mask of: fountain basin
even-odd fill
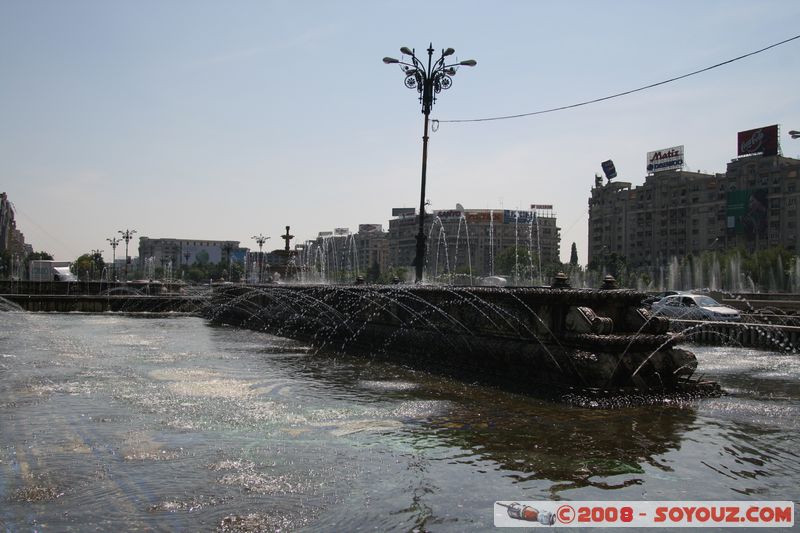
[[[674,346],[680,338],[669,331],[669,320],[652,316],[639,304],[647,295],[631,290],[590,290],[563,288],[498,288],[482,287],[281,285],[252,287],[236,286],[216,288],[205,315],[215,322],[254,329],[304,341],[324,352],[357,354],[391,360],[413,367],[463,379],[497,384],[513,390],[534,393],[555,389],[594,391],[633,391],[650,394],[682,392],[717,393],[718,385],[693,378],[698,362],[692,353]]]

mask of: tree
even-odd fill
[[[47,252],[41,251],[37,252],[33,252],[27,256],[27,261],[38,260],[54,260],[53,256]]]
[[[526,247],[508,247],[499,253],[495,259],[495,270],[497,274],[513,277],[519,279],[529,278],[538,268],[538,261],[534,254]],[[545,271],[549,265],[544,263],[542,267]]]
[[[100,278],[105,267],[104,261],[100,253],[94,253],[92,254],[84,254],[77,258],[72,265],[71,270],[80,280],[87,281]]]
[[[579,265],[578,264],[578,258],[577,247],[575,242],[573,242],[571,248],[570,261],[570,265],[574,267]]]

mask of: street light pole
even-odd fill
[[[255,240],[259,247],[259,256],[258,263],[259,267],[258,276],[258,282],[261,283],[262,281],[263,256],[263,244],[271,237],[266,237],[260,234],[251,238]]]
[[[128,249],[129,241],[133,239],[133,234],[138,232],[135,230],[131,230],[127,229],[125,230],[120,230],[117,232],[121,234],[122,238],[125,242],[125,267],[124,272],[125,278],[124,280],[126,284],[128,281],[128,266],[129,260]]]
[[[114,237],[115,238],[108,238],[106,239],[110,244],[112,248],[112,280],[116,282],[116,263],[115,256],[116,248],[120,242],[120,240]]]
[[[415,271],[415,283],[421,283],[423,276],[424,259],[426,247],[426,237],[424,233],[425,201],[429,122],[429,115],[432,107],[436,100],[436,94],[452,87],[452,78],[456,73],[458,66],[474,66],[478,63],[474,60],[467,60],[446,65],[446,57],[450,56],[456,52],[453,48],[448,48],[442,51],[441,56],[436,62],[432,60],[434,50],[431,43],[427,49],[428,55],[427,67],[416,56],[414,50],[404,47],[400,49],[401,53],[411,57],[411,63],[388,57],[383,58],[384,64],[399,64],[405,76],[405,84],[408,89],[417,89],[424,117],[424,122],[419,219],[419,229],[416,239],[416,253],[414,261]]]

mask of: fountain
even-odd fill
[[[651,316],[639,304],[645,295],[636,291],[615,289],[615,279],[607,276],[604,290],[570,289],[566,275],[560,274],[550,288],[502,288],[438,286],[377,286],[287,285],[256,287],[229,286],[217,288],[205,313],[211,321],[264,331],[310,343],[321,351],[377,357],[450,376],[482,381],[529,393],[557,390],[590,392],[594,394],[632,392],[639,394],[689,393],[716,394],[719,386],[693,377],[697,362],[693,354],[674,346],[681,338],[668,332],[669,320]]]

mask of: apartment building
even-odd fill
[[[630,182],[609,180],[604,184],[602,178],[596,176],[589,200],[589,240],[588,261],[601,261],[613,254],[624,257],[630,267],[664,266],[671,258],[740,246],[751,251],[779,245],[795,253],[800,249],[798,199],[800,195],[800,160],[784,157],[779,152],[777,140],[777,125],[739,133],[739,156],[728,163],[726,172],[711,174],[683,170],[683,146],[648,153],[648,173],[642,185],[634,186]],[[677,154],[671,162],[661,154]],[[765,143],[756,145],[753,138]]]

